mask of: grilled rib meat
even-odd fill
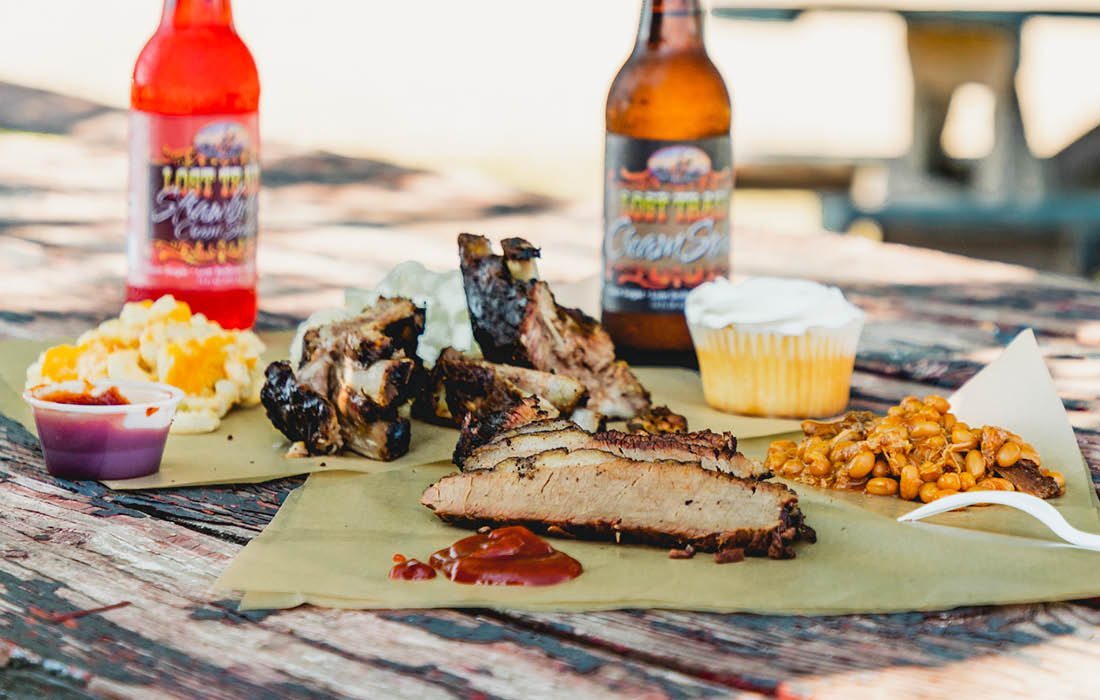
[[[409,420],[398,415],[391,420],[381,419],[371,419],[352,413],[345,417],[345,444],[348,449],[372,459],[383,461],[391,461],[405,455],[409,449],[411,438],[411,425]]]
[[[422,393],[416,408],[417,415],[426,419],[451,425],[460,425],[465,414],[471,411],[477,412],[481,407],[496,401],[499,408],[504,408],[527,395],[535,395],[544,399],[562,413],[570,413],[586,397],[586,390],[580,382],[568,377],[517,366],[497,364],[468,357],[452,348],[445,348],[430,373],[427,392]]]
[[[494,255],[488,238],[464,233],[459,235],[460,263],[468,309],[474,336],[485,358],[490,361],[530,366],[525,349],[518,344],[519,330],[525,316],[530,282],[513,277],[505,257]],[[528,262],[537,256],[537,251],[524,248],[524,258],[511,262]]]
[[[795,555],[792,544],[799,540],[815,541],[815,532],[804,524],[795,492],[780,484],[750,481],[682,462],[640,462],[614,457],[603,452],[557,450],[505,463],[494,469],[460,473],[444,477],[424,491],[420,502],[445,521],[465,526],[521,524],[546,534],[639,543],[680,548],[690,545],[700,552],[742,547],[748,555],[791,558]]]
[[[615,349],[609,335],[595,320],[576,309],[568,309],[557,305],[548,285],[538,280],[530,289],[527,311],[520,329],[519,343],[524,347],[533,366],[546,371],[554,371],[580,380],[590,391],[587,406],[614,419],[632,418],[649,407],[649,395],[625,362],[615,360]]]
[[[590,395],[586,406],[611,418],[630,418],[649,407],[649,396],[625,363],[616,361],[614,346],[609,335],[596,321],[579,310],[562,307],[557,304],[548,285],[537,279],[534,261],[539,251],[523,239],[508,239],[502,246],[504,255],[495,255],[487,237],[459,234],[460,259],[468,307],[474,334],[486,358],[491,361],[526,366],[575,378],[585,385]]]
[[[308,387],[299,384],[288,361],[272,362],[265,371],[265,383],[261,391],[261,399],[268,417],[274,426],[293,442],[303,442],[310,454],[333,454],[341,450],[344,444],[335,409],[325,397]]]
[[[720,434],[709,431],[674,434],[632,434],[616,431],[589,433],[572,424],[561,426],[559,421],[542,421],[559,426],[545,431],[536,430],[534,425],[525,427],[528,432],[501,435],[472,451],[459,466],[464,471],[489,469],[510,458],[522,458],[555,449],[580,450],[597,450],[614,456],[643,461],[673,461],[695,463],[707,469],[718,470],[748,479],[766,479],[770,474],[759,461],[749,459],[737,451],[737,439],[729,433]]]
[[[303,338],[302,356],[298,360],[298,369],[307,363],[322,356],[345,356],[357,361],[364,366],[368,366],[380,360],[395,357],[415,358],[418,339],[424,328],[425,316],[424,309],[415,306],[408,298],[382,298],[351,319],[333,322],[307,331]]]
[[[370,458],[388,461],[407,453],[410,440],[410,424],[397,412],[416,392],[422,369],[415,355],[418,338],[424,327],[424,311],[403,298],[382,298],[357,316],[311,329],[305,335],[296,373],[288,362],[277,362],[268,367],[260,398],[274,426],[291,440],[303,442],[309,454],[331,454],[345,447]]]

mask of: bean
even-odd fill
[[[822,477],[830,475],[833,470],[832,465],[824,455],[817,453],[812,453],[807,455],[807,459],[810,472],[815,476]]]
[[[805,448],[805,452],[807,456],[814,454],[821,454],[823,455],[829,451],[830,443],[819,438],[812,438]]]
[[[935,494],[933,500],[937,500],[946,496],[951,495],[958,493],[958,491],[954,489],[938,489]]]
[[[1002,467],[1008,467],[1014,465],[1019,461],[1021,454],[1021,448],[1019,444],[1012,442],[1006,442],[998,451],[996,455],[997,464]]]
[[[941,448],[946,446],[946,439],[942,435],[934,435],[926,440],[925,445],[935,448]]]
[[[792,459],[786,461],[782,466],[781,471],[784,476],[791,477],[797,476],[803,471],[804,465],[800,460]]]
[[[832,461],[840,461],[844,459],[846,451],[850,450],[855,444],[853,441],[845,440],[836,443],[832,448],[829,455]]]
[[[916,466],[911,464],[904,467],[901,471],[899,488],[900,498],[907,500],[913,500],[917,498],[922,483]]]
[[[924,403],[914,396],[907,396],[901,401],[900,406],[903,411],[912,412],[919,410],[923,407]]]
[[[1029,445],[1024,444],[1021,448],[1021,458],[1032,462],[1038,465],[1041,463],[1039,455],[1035,449]]]
[[[969,448],[975,446],[977,442],[976,436],[966,428],[960,425],[956,425],[952,430],[951,437],[953,444]]]
[[[918,494],[921,501],[925,503],[928,503],[934,500],[938,489],[935,483],[930,482],[924,483],[920,486]]]
[[[974,488],[978,490],[988,490],[1013,491],[1016,489],[1011,482],[1005,479],[996,477],[979,480]]]
[[[960,484],[960,490],[965,491],[969,490],[975,486],[976,481],[975,477],[968,472],[963,472],[959,474]]]
[[[937,480],[937,486],[942,490],[949,490],[958,491],[961,486],[961,481],[959,475],[953,472],[949,472],[941,475]]]
[[[976,480],[980,481],[985,474],[986,470],[985,460],[981,452],[977,450],[972,450],[966,454],[966,466],[968,473],[972,475]]]
[[[872,472],[874,477],[886,477],[891,476],[892,472],[888,463],[882,459],[877,459],[874,465]]]
[[[898,490],[898,481],[887,477],[878,477],[868,481],[865,488],[866,492],[874,495],[887,496],[894,495]]]
[[[848,472],[849,476],[855,479],[861,479],[867,476],[875,466],[875,457],[873,453],[865,450],[858,453],[850,462],[848,466]]]
[[[933,421],[920,421],[915,424],[909,429],[910,435],[914,438],[927,438],[939,434],[941,429],[939,424]]]
[[[950,403],[944,398],[937,395],[930,395],[925,398],[924,403],[942,414],[945,414],[950,411]]]
[[[922,481],[927,482],[935,482],[943,473],[940,465],[929,462],[924,462],[919,468],[919,474]]]
[[[957,418],[954,414],[950,413],[945,413],[943,417],[943,424],[945,429],[950,430],[958,423]]]

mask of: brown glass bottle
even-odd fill
[[[683,298],[695,285],[729,273],[729,199],[732,188],[731,105],[724,81],[705,51],[703,13],[698,0],[644,0],[635,48],[613,81],[606,105],[607,142],[605,172],[602,320],[623,356],[633,359],[679,361],[690,355],[692,345],[683,313]]]

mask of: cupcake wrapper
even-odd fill
[[[833,416],[843,411],[847,406],[856,348],[863,323],[860,318],[840,328],[813,328],[803,335],[794,336],[732,326],[720,330],[691,325],[690,330],[698,356],[705,398],[712,407],[730,413],[787,417],[816,417]]]

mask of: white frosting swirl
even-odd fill
[[[840,328],[855,322],[862,323],[864,312],[846,300],[839,289],[807,280],[759,277],[734,283],[721,279],[701,285],[690,292],[685,301],[685,313],[689,324],[717,329],[735,325],[745,330],[757,330],[787,335],[801,335],[811,328]]]

